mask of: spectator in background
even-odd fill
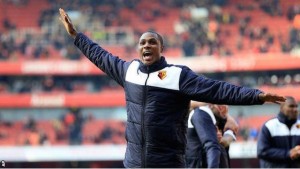
[[[99,143],[102,143],[106,141],[110,141],[112,139],[114,132],[114,130],[109,126],[111,125],[105,125],[104,129],[99,135]]]
[[[55,83],[53,77],[51,76],[46,76],[45,80],[42,82],[43,86],[42,84],[43,90],[43,91],[48,92],[52,92],[53,91],[55,87]]]
[[[266,122],[263,126],[259,135],[257,147],[257,151],[260,162],[260,167],[265,168],[299,168],[300,166],[300,121],[297,121],[298,113],[298,106],[296,100],[292,97],[288,96],[286,102],[281,104],[280,108],[280,112],[277,117],[270,120]]]
[[[10,18],[4,18],[3,21],[3,27],[8,30],[11,30],[16,28],[16,26],[12,23],[11,22],[9,19]]]
[[[267,13],[273,16],[276,15],[282,15],[282,11],[280,7],[280,3],[279,0],[262,0],[260,4],[261,9]]]
[[[288,20],[292,21],[294,19],[295,15],[300,14],[300,5],[296,4],[298,5],[293,5],[288,8],[287,15]]]
[[[184,34],[183,40],[182,47],[184,54],[184,56],[188,57],[195,56],[195,43],[192,39],[194,38],[188,37],[190,36],[186,34],[185,36]]]
[[[65,117],[65,121],[67,125],[69,134],[69,144],[72,145],[80,145],[82,142],[82,128],[84,123],[84,119],[82,115],[81,110],[77,108],[71,108],[70,110]]]
[[[43,130],[39,130],[38,132],[40,139],[39,140],[39,144],[42,145],[49,145],[50,143],[49,139],[45,131]]]
[[[28,116],[25,120],[24,127],[23,128],[28,130],[32,130],[36,128],[36,122],[32,116]]]
[[[54,130],[55,134],[55,139],[58,141],[66,140],[67,139],[65,125],[62,124],[64,123],[60,120],[59,120],[56,119],[52,121],[52,126]]]

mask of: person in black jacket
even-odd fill
[[[124,88],[126,100],[127,116],[127,122],[125,134],[127,145],[124,162],[124,166],[128,168],[155,167],[185,167],[185,160],[186,134],[188,113],[190,100],[200,101],[218,104],[239,105],[247,105],[262,104],[267,101],[273,102],[284,101],[284,97],[268,93],[264,93],[259,90],[236,86],[228,83],[199,76],[187,67],[183,66],[168,64],[162,54],[164,47],[162,36],[155,32],[146,32],[140,37],[138,45],[138,52],[140,59],[136,59],[130,62],[127,62],[113,55],[92,41],[82,33],[77,32],[66,12],[60,8],[60,19],[64,25],[69,35],[74,38],[74,43],[83,53],[88,59],[115,81]]]
[[[235,133],[237,126],[238,125],[233,122],[231,116],[227,122],[228,114],[228,106],[222,105],[215,105],[209,104],[207,105],[203,105],[199,107],[195,107],[191,112],[189,116],[188,125],[187,141],[186,156],[186,168],[229,168],[229,158],[227,149],[230,143],[236,140]],[[230,124],[226,123],[229,122]]]
[[[260,167],[265,168],[300,168],[300,121],[297,119],[298,113],[297,109],[298,105],[293,97],[286,97],[287,101],[280,106],[280,112],[277,117],[272,119],[268,121],[263,125],[260,133],[258,138],[257,149],[258,157],[260,160]]]

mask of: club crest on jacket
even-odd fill
[[[167,74],[166,70],[163,70],[158,72],[158,76],[162,81],[167,75]]]

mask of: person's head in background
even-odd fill
[[[191,101],[190,104],[190,111],[191,111],[196,108],[199,107],[204,106],[208,106],[212,111],[215,115],[221,118],[226,119],[228,115],[228,106],[226,105],[222,105],[212,104],[201,102],[195,101]]]
[[[225,105],[209,104],[209,107],[215,115],[223,119],[226,119],[228,115],[228,107],[229,106]]]
[[[286,100],[285,102],[281,104],[280,109],[280,110],[289,120],[293,120],[297,119],[298,115],[298,105],[296,101],[293,97],[289,96],[286,96]]]
[[[207,103],[195,101],[192,100],[190,103],[190,111],[194,110],[195,108],[208,105]]]
[[[138,49],[139,55],[141,60],[144,64],[148,66],[153,64],[154,63],[159,61],[161,57],[161,53],[162,53],[164,48],[164,44],[163,39],[161,35],[155,32],[151,31],[146,31],[148,32],[143,33],[139,40]]]
[[[220,131],[224,131],[223,130],[225,126],[227,121],[228,111],[228,106],[224,105],[209,104],[208,107],[209,105],[209,107],[212,111],[213,112],[216,119],[216,125]]]

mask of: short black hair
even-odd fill
[[[154,31],[150,30],[146,31],[145,33],[149,32],[147,33],[152,33],[157,35],[158,36],[158,40],[159,40],[163,48],[164,46],[163,37],[158,33]]]
[[[294,97],[290,96],[285,96],[286,100],[286,101],[281,103],[281,107],[288,102],[292,101],[296,101]]]

